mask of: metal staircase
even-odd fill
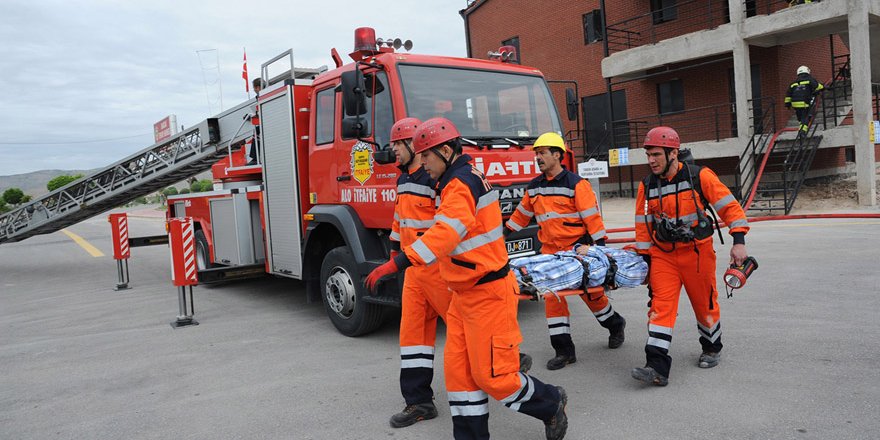
[[[164,141],[153,145],[137,153],[8,212],[0,216],[0,243],[16,242],[35,235],[54,232],[209,169],[222,155],[226,154],[239,143],[253,135],[253,128],[248,118],[255,100],[250,100],[207,120]]]
[[[808,130],[805,135],[790,137],[787,132],[797,133],[799,124],[796,120],[790,126],[775,131],[775,117],[772,122],[772,130],[760,130],[767,127],[767,121],[762,121],[760,125],[753,125],[755,134],[741,156],[737,173],[737,195],[745,211],[782,212],[786,215],[790,213],[822,138],[821,134],[817,135],[817,129],[821,125],[823,130],[831,129],[841,124],[852,109],[848,56],[835,57],[834,77],[814,100],[810,108]],[[775,109],[772,104],[762,114],[773,114]]]

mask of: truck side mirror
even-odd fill
[[[363,73],[357,67],[353,71],[349,71],[341,73],[343,101],[343,105],[346,116],[356,116],[366,114],[365,93],[365,82]]]
[[[384,149],[374,152],[373,155],[375,161],[380,164],[388,164],[396,162],[396,157],[394,153],[391,149],[386,146]]]
[[[573,88],[566,88],[566,102],[567,116],[568,120],[573,121],[577,120],[578,104],[578,99]]]
[[[363,118],[355,117],[350,118],[344,118],[341,122],[342,127],[341,129],[343,138],[355,138],[359,139],[369,132],[369,122]]]

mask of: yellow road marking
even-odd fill
[[[94,257],[103,257],[104,255],[102,252],[87,241],[78,235],[71,232],[66,229],[62,229],[61,231],[70,238],[87,252]]]

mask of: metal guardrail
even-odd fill
[[[728,138],[736,137],[734,125],[736,121],[734,109],[734,103],[723,103],[714,105],[689,109],[680,112],[640,116],[624,120],[613,121],[613,146],[639,146],[648,130],[659,125],[673,126],[680,135],[682,143],[712,140],[717,141]]]
[[[774,13],[805,2],[805,0],[743,0],[743,9],[746,17],[750,17],[758,15],[769,15]],[[811,3],[817,3],[822,0],[812,0]]]
[[[666,7],[642,14],[606,26],[606,36],[609,53],[617,52],[644,45],[656,43],[662,40],[701,30],[710,29],[730,21],[727,0],[689,0]]]
[[[771,97],[763,97],[756,100],[749,100],[751,111],[750,117],[752,133],[754,133],[739,159],[735,176],[735,194],[742,204],[747,200],[757,180],[758,168],[758,160],[768,147],[771,138],[776,131],[776,112],[775,99]]]

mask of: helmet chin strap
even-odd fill
[[[445,169],[441,175],[448,171],[451,167],[452,163],[452,158],[454,154],[448,159],[441,154],[440,149],[444,144],[439,145],[441,146],[434,147],[430,150],[439,157],[443,161],[445,165]]]
[[[664,155],[667,162],[667,163],[662,172],[659,176],[666,178],[671,165],[670,156],[670,149],[664,148]]]
[[[405,163],[401,163],[398,168],[404,171],[408,171],[415,158],[415,154],[410,145],[412,141],[408,140],[409,141],[403,141],[406,149],[410,156],[409,160]]]

